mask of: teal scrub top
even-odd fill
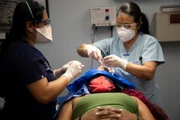
[[[129,62],[139,65],[143,65],[146,62],[152,61],[156,61],[158,64],[159,65],[165,62],[164,57],[162,49],[159,43],[156,38],[147,34],[140,33],[137,39],[131,47],[130,47],[129,51],[126,51],[126,50],[123,43],[120,39],[119,37],[115,38],[110,38],[101,40],[94,43],[93,45],[100,49],[103,57],[114,54],[119,57],[128,61]],[[120,68],[114,68],[115,72],[135,85],[137,89],[143,92],[147,98],[153,102],[153,103],[158,105],[162,107],[162,106],[159,95],[159,89],[156,83],[156,81],[154,77],[151,81],[147,80],[141,80],[127,72]]]

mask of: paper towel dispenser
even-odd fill
[[[180,41],[180,11],[178,12],[156,12],[154,17],[155,17],[155,29],[154,33],[155,31],[155,36],[159,41],[166,42]]]

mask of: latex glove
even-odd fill
[[[69,82],[74,78],[81,73],[85,66],[83,65],[78,61],[72,61],[71,63],[64,74],[62,76],[66,77],[67,78]]]
[[[71,61],[67,63],[60,68],[59,69],[55,69],[54,71],[54,75],[58,78],[59,77],[63,74],[64,74],[67,69],[73,61]]]
[[[102,58],[101,51],[96,47],[92,45],[87,44],[84,49],[84,51],[87,55],[87,56],[96,60],[97,60],[99,63]]]
[[[115,55],[111,55],[104,57],[104,64],[110,67],[119,67],[123,69],[124,71],[126,69],[128,62],[127,60],[122,59]]]

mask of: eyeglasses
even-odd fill
[[[40,23],[44,23],[44,25],[46,25],[50,24],[50,19],[46,19],[48,20],[43,20],[36,22],[36,24]]]
[[[136,26],[136,23],[128,24],[122,24],[116,23],[116,27],[118,28],[125,27],[127,29],[132,28],[130,27]]]

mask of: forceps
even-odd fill
[[[109,67],[104,64],[104,60],[102,58],[100,61],[101,65],[105,66],[104,67],[108,69]]]

